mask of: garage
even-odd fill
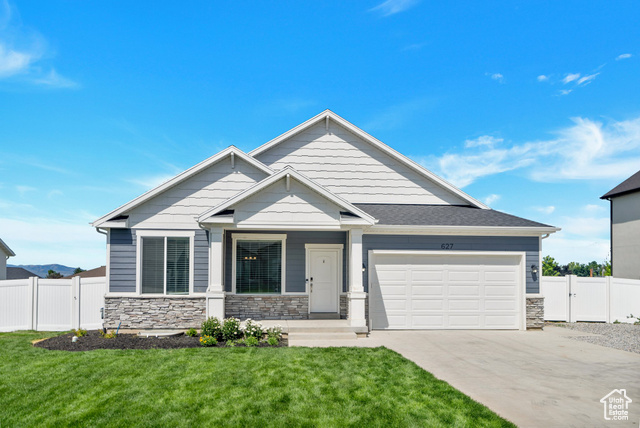
[[[370,320],[372,329],[525,329],[525,271],[524,267],[525,253],[517,252],[451,252],[374,250],[369,252],[369,263],[372,268],[369,276]]]

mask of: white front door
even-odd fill
[[[310,298],[310,312],[338,313],[338,286],[340,282],[339,257],[340,249],[308,249],[307,267]]]

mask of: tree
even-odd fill
[[[87,271],[79,267],[77,267],[74,271],[73,274],[75,274],[73,275],[78,274],[82,272],[83,272]]]
[[[60,273],[50,269],[47,274],[46,278],[49,279],[59,279],[63,277],[64,276]]]
[[[543,262],[542,271],[543,276],[560,276],[559,266],[553,257],[547,255],[543,258]]]

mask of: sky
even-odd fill
[[[563,229],[543,241],[543,253],[563,262],[604,261],[609,255],[609,203],[598,198],[640,169],[640,4],[636,1],[490,1],[442,2],[419,0],[236,2],[92,2],[72,1],[16,2],[0,0],[0,236],[17,254],[9,264],[61,264],[88,269],[105,264],[105,239],[88,223],[232,144],[247,152],[328,108],[493,208]]]

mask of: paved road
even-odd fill
[[[546,327],[544,331],[373,331],[369,338],[355,341],[315,342],[319,346],[385,346],[399,353],[507,419],[522,427],[638,427],[640,420],[640,354],[626,352],[567,338],[567,336],[585,334],[556,327]],[[614,389],[626,389],[628,397],[634,401],[629,405],[630,420],[626,422],[605,421],[603,405],[598,401]],[[299,345],[313,345],[313,342],[306,342]]]

